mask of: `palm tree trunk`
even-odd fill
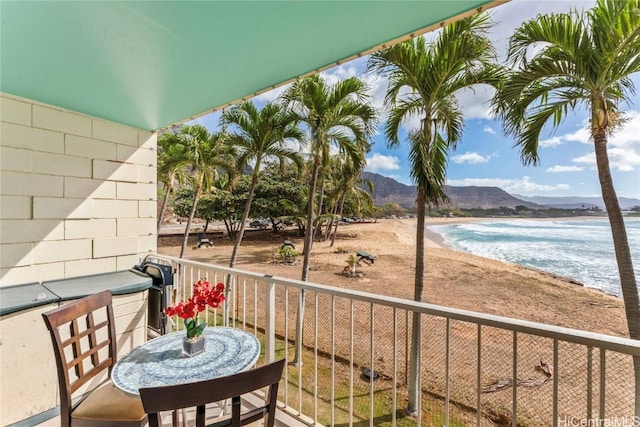
[[[593,132],[597,167],[601,189],[611,228],[625,310],[630,338],[640,341],[640,300],[625,226],[623,217],[614,187],[610,171],[607,149],[607,138],[604,129],[599,129]],[[640,417],[640,357],[634,355],[635,391],[635,414]]]
[[[320,159],[317,154],[314,159],[311,183],[310,181],[307,215],[307,223],[305,232],[303,264],[302,269],[302,274],[301,281],[307,280],[314,229],[313,225],[314,219],[314,197],[317,184],[319,169]],[[303,332],[305,297],[305,289],[300,289],[299,306],[296,322],[295,352],[294,357],[293,364],[297,366],[301,363],[301,357]]]
[[[238,252],[244,235],[246,223],[247,222],[250,211],[252,200],[257,183],[259,170],[259,159],[254,168],[251,184],[248,196],[245,205],[243,214],[238,233],[237,233],[233,249],[229,267],[232,268],[235,266],[237,259]]]
[[[411,347],[409,357],[408,388],[408,398],[407,402],[406,413],[412,416],[417,416],[420,406],[421,395],[420,360],[421,351],[420,347],[421,339],[421,314],[414,311],[412,320]],[[422,301],[422,296],[424,288],[425,245],[424,241],[425,231],[425,197],[424,190],[419,187],[417,201],[417,216],[416,249],[415,278],[414,301]]]
[[[169,198],[172,190],[172,185],[167,185],[167,187],[161,208],[161,209],[158,220],[157,226],[158,232],[164,219],[165,214],[168,203]]]
[[[185,253],[188,242],[190,227],[194,217],[198,202],[201,191],[201,187],[198,187],[195,192],[191,210],[186,226],[185,230],[183,243],[181,249],[180,258],[183,258]]]
[[[325,231],[324,240],[325,241],[329,239],[330,234],[333,229],[333,225],[335,221],[335,217],[332,215],[335,215],[337,211],[337,206],[334,206],[331,210],[332,217],[331,217]]]
[[[336,220],[334,231],[332,235],[332,237],[330,247],[333,247],[335,242],[336,237],[339,223],[343,213],[344,204],[345,196],[343,195],[341,199],[341,201],[338,215],[339,217],[340,218]]]
[[[318,203],[318,215],[322,215],[323,204],[325,185],[325,181],[326,180],[322,179],[321,186]],[[315,224],[313,232],[313,236],[311,240],[311,241],[313,245],[313,239],[318,235],[321,225],[320,221],[319,223]]]
[[[306,281],[308,274],[311,250],[314,234],[314,205],[315,193],[317,185],[319,171],[320,157],[317,155],[314,159],[311,182],[310,181],[307,215],[307,222],[305,231],[304,252],[301,281]]]

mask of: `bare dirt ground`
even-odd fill
[[[455,251],[444,247],[438,234],[427,232],[427,238],[424,301],[446,306],[619,336],[628,336],[622,300],[593,289],[585,288],[566,279],[516,265]],[[330,241],[318,241],[314,243],[308,280],[317,283],[409,299],[413,299],[416,219],[394,219],[372,223],[352,224],[340,227],[334,247],[330,247]],[[236,268],[295,279],[301,278],[301,264],[290,266],[273,264],[274,252],[285,239],[291,240],[301,252],[304,240],[296,235],[296,230],[290,228],[278,233],[268,230],[247,232],[243,241]],[[195,233],[187,250],[185,258],[227,266],[234,243],[225,237],[214,237],[214,247],[195,249]],[[373,265],[365,264],[357,268],[365,275],[359,279],[348,278],[341,275],[349,254],[335,253],[339,247],[351,253],[362,250],[378,256]],[[162,254],[177,256],[180,251],[181,237],[161,237],[158,243],[158,251]],[[429,219],[426,226],[444,221]],[[449,223],[471,219],[448,219]]]

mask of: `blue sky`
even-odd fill
[[[466,118],[464,135],[456,150],[450,154],[447,181],[448,185],[463,186],[470,185],[499,187],[512,194],[555,196],[600,196],[600,190],[592,145],[587,130],[587,114],[583,111],[570,114],[555,131],[543,132],[539,152],[541,163],[536,167],[522,165],[518,150],[513,147],[513,140],[502,135],[500,122],[488,115],[488,101],[492,95],[488,88],[478,87],[473,91],[465,91],[458,96]],[[609,140],[609,153],[614,185],[619,196],[640,198],[640,95],[636,93],[631,104],[622,108],[628,112],[629,122]],[[593,0],[564,1],[550,0],[514,0],[492,10],[493,22],[491,36],[500,57],[504,57],[508,37],[519,24],[541,13],[566,12],[572,8],[587,9],[595,5]],[[412,184],[408,171],[408,145],[403,143],[399,148],[389,149],[381,131],[373,138],[374,146],[367,158],[367,170],[391,177],[405,184]],[[330,82],[356,75],[369,83],[371,100],[376,107],[382,108],[387,83],[383,78],[366,74],[366,56],[321,73]],[[285,90],[286,86],[253,98],[259,107],[274,99]],[[212,130],[217,127],[219,113],[214,113],[195,120]],[[636,87],[640,92],[640,73],[633,76]],[[417,124],[410,121],[402,125],[405,130]]]

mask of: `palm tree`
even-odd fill
[[[366,163],[365,158],[366,152],[370,150],[370,145],[363,146],[360,155],[351,157],[335,156],[336,160],[332,163],[333,167],[334,191],[331,198],[335,201],[334,213],[338,219],[334,224],[330,247],[334,245],[338,227],[339,221],[343,214],[345,199],[349,194],[353,196],[358,206],[362,200],[369,208],[373,206],[373,201],[372,197],[373,189],[373,184],[369,181],[362,180],[362,173]],[[363,184],[368,185],[370,192],[367,192],[359,186]],[[328,227],[327,236],[330,231],[331,227]]]
[[[402,43],[373,54],[369,61],[369,69],[387,75],[389,82],[385,101],[391,108],[385,127],[385,135],[391,148],[400,145],[399,134],[402,122],[413,116],[421,117],[420,127],[409,132],[411,177],[417,184],[417,218],[415,284],[414,297],[415,301],[422,301],[424,286],[425,249],[424,240],[426,205],[435,206],[448,199],[444,191],[448,153],[461,138],[463,126],[463,115],[455,96],[456,91],[480,83],[494,83],[495,69],[491,64],[496,55],[486,33],[489,23],[488,16],[484,14],[470,17],[447,26],[432,43],[427,43],[422,36]],[[411,415],[417,415],[420,399],[420,380],[419,376],[421,319],[419,313],[413,313],[413,320],[409,374],[409,397],[406,410]]]
[[[165,193],[158,220],[158,231],[163,221],[171,194],[175,186],[176,180],[181,186],[185,183],[187,178],[186,167],[188,160],[186,154],[186,148],[181,137],[171,132],[161,135],[158,139],[158,180],[163,183]]]
[[[508,59],[515,69],[510,71],[493,104],[503,121],[504,131],[515,138],[525,164],[537,165],[539,161],[538,147],[540,134],[547,123],[555,129],[569,113],[580,107],[586,108],[590,113],[590,133],[594,143],[596,162],[601,189],[611,228],[630,338],[640,340],[640,302],[625,225],[611,176],[607,150],[608,137],[626,121],[619,104],[631,102],[630,96],[636,93],[630,76],[640,71],[640,0],[599,0],[594,8],[585,13],[573,12],[540,16],[521,25],[509,40]],[[640,357],[635,357],[635,413],[640,416]],[[538,50],[529,49],[535,46]]]
[[[320,168],[329,160],[332,146],[347,154],[357,155],[359,145],[367,141],[368,137],[372,135],[376,122],[377,114],[374,108],[367,103],[368,96],[366,83],[355,77],[345,79],[332,86],[327,85],[326,81],[320,75],[313,75],[294,83],[282,96],[284,105],[291,108],[297,116],[298,120],[306,125],[310,136],[311,172],[304,244],[304,253],[301,280],[307,281],[310,258],[314,235],[315,209],[314,205]],[[304,315],[304,290],[301,289],[297,319],[295,363],[299,363],[302,341],[302,330]]]
[[[210,190],[216,172],[216,167],[221,167],[232,171],[232,159],[235,153],[234,148],[226,143],[224,133],[218,133],[210,134],[206,128],[200,125],[188,125],[182,127],[179,132],[184,141],[187,151],[194,194],[189,217],[186,226],[180,257],[182,258],[186,250],[189,234],[190,226],[195,215],[198,201],[203,192]]]
[[[330,150],[333,146],[350,155],[358,155],[359,145],[366,142],[368,137],[372,135],[376,121],[377,114],[374,108],[366,102],[368,97],[366,84],[355,76],[342,81],[331,87],[326,82],[320,75],[314,75],[294,83],[283,95],[284,104],[292,108],[299,121],[305,124],[310,134],[311,172],[309,187],[309,200],[307,208],[307,222],[304,246],[304,257],[301,281],[307,279],[313,235],[312,231],[315,217],[315,200],[319,173],[322,164],[328,162]]]
[[[300,167],[302,166],[302,159],[298,153],[284,146],[286,141],[304,143],[304,134],[297,125],[295,116],[276,103],[269,103],[259,111],[252,102],[243,102],[243,103],[223,113],[221,120],[222,126],[235,125],[237,132],[228,134],[229,142],[238,148],[240,152],[238,159],[238,170],[242,171],[250,162],[254,162],[251,182],[239,230],[237,234],[230,262],[230,267],[235,267],[238,253],[243,237],[262,163],[264,159],[269,157],[276,158],[281,161],[288,159]]]

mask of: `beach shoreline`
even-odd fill
[[[510,217],[478,218],[478,221],[469,220],[459,221],[436,221],[430,225],[431,235],[439,245],[455,250],[500,261],[513,263],[576,285],[597,290],[621,299],[618,276],[608,220],[607,216],[579,216],[577,217],[531,218]],[[630,244],[638,241],[638,217],[627,216],[625,220]],[[486,225],[459,228],[456,224],[482,223]],[[591,263],[584,253],[599,257],[597,261]],[[536,246],[547,248],[539,252]],[[596,254],[592,248],[599,248]]]
[[[446,243],[445,236],[428,227],[438,225],[449,225],[504,221],[540,221],[544,222],[565,221],[581,221],[608,220],[607,216],[578,216],[574,217],[533,218],[519,217],[458,217],[436,218],[431,217],[425,219],[425,223],[426,227],[425,236],[427,247],[445,247],[454,250],[459,250]],[[633,220],[640,220],[640,217],[627,217],[624,219]]]
[[[502,220],[518,220],[522,218],[426,218],[425,288],[422,300],[431,303],[456,308],[620,336],[628,336],[622,300],[597,290],[578,286],[570,280],[515,264],[473,255],[447,247],[443,237],[429,226]],[[409,299],[413,299],[415,268],[415,245],[416,219],[384,219],[373,223],[359,223],[340,226],[335,245],[330,247],[330,241],[318,241],[314,243],[308,280],[317,283]],[[273,263],[275,250],[285,239],[293,241],[297,248],[302,249],[303,241],[292,227],[281,233],[274,233],[270,230],[249,232],[243,241],[236,268],[293,279],[300,279],[302,265],[289,266]],[[233,245],[229,238],[214,238],[214,247],[195,249],[195,243],[188,248],[185,258],[227,266]],[[375,264],[358,267],[364,277],[357,279],[347,278],[341,275],[349,254],[359,250],[369,252],[377,257]],[[158,253],[178,256],[181,237],[170,238],[159,236]]]

